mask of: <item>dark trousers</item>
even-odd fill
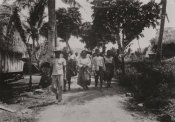
[[[104,77],[103,79],[104,73],[104,71],[102,67],[99,67],[99,71],[95,71],[95,87],[99,86],[98,85],[98,81],[100,80],[100,88],[102,88],[103,82]]]
[[[105,63],[106,69],[106,70],[104,74],[104,80],[107,81],[107,87],[111,87],[111,81],[113,77],[114,73],[114,69],[113,64],[109,63],[107,63],[106,65]]]

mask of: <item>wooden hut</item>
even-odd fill
[[[21,38],[19,33],[14,26],[10,27],[10,34],[7,35],[7,28],[9,24],[10,17],[12,12],[12,8],[6,5],[0,5],[0,81],[1,81],[5,79],[9,78],[9,76],[13,76],[17,74],[22,74],[23,70],[23,61],[21,61],[22,56],[26,51],[26,47]]]
[[[164,30],[163,38],[162,47],[162,55],[165,59],[168,58],[175,57],[175,27],[166,27]],[[157,45],[159,35],[159,31],[158,29],[156,35],[155,39],[151,40],[152,45]]]
[[[167,27],[164,29],[163,40],[163,44],[169,44],[174,43],[175,45],[175,27]],[[155,40],[157,44],[158,41],[159,35],[159,29],[157,29]]]

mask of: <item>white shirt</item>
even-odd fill
[[[70,57],[70,59],[76,60],[76,57],[73,53]]]
[[[80,67],[85,66],[91,67],[91,61],[88,57],[84,58],[81,58],[80,56],[78,63],[79,68]]]
[[[98,71],[99,69],[99,67],[103,67],[104,69],[104,58],[100,56],[95,56],[93,59],[93,69]]]
[[[63,73],[63,66],[66,66],[66,60],[63,58],[57,58],[53,60],[53,70],[52,75],[63,75],[64,71]]]
[[[105,63],[111,63],[112,65],[113,61],[113,57],[111,56],[112,57],[107,58],[109,57],[105,57]]]

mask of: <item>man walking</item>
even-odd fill
[[[95,74],[95,87],[99,86],[98,85],[98,81],[100,78],[100,88],[102,88],[103,81],[103,77],[105,69],[105,66],[104,59],[100,53],[98,52],[97,51],[94,55],[93,59],[92,60],[92,69]]]
[[[52,90],[55,94],[56,96],[57,102],[61,102],[62,98],[62,94],[63,86],[64,79],[66,79],[66,61],[63,57],[63,53],[60,51],[55,51],[55,58],[53,60],[52,76]]]

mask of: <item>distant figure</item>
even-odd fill
[[[115,67],[114,65],[115,71],[115,73],[118,74],[121,68],[121,62],[119,54],[119,49],[117,49],[117,52],[114,56],[114,63]]]
[[[95,53],[93,58],[92,61],[92,69],[94,73],[95,77],[95,87],[99,86],[98,85],[98,81],[100,78],[100,88],[102,88],[102,86],[104,78],[105,65],[104,58],[103,59],[102,55],[99,54],[101,53]]]
[[[90,75],[91,61],[87,56],[87,52],[84,50],[85,51],[82,51],[78,62],[79,70],[78,81],[77,82],[79,86],[80,84],[81,88],[82,86],[84,90],[87,90],[88,89],[88,85],[90,85]]]
[[[79,56],[77,52],[75,53],[76,59],[76,69],[78,73],[78,64]]]
[[[78,53],[76,51],[75,56],[78,57]]]
[[[61,102],[62,98],[63,83],[64,81],[62,80],[66,79],[66,61],[63,57],[63,55],[61,51],[56,51],[55,54],[55,58],[53,60],[52,76],[52,91],[54,92],[56,96],[57,102]]]
[[[106,66],[105,75],[105,79],[107,82],[107,88],[111,87],[111,81],[113,77],[114,73],[114,62],[113,57],[109,49],[107,52],[107,55],[105,57],[105,68]]]
[[[68,82],[68,90],[70,90],[71,81],[71,77],[78,75],[77,74],[77,68],[76,70],[77,66],[76,60],[71,58],[71,53],[68,54],[67,64],[67,68],[66,73],[67,83],[65,83],[65,84],[64,88],[65,86],[64,90],[66,90],[66,85]]]

